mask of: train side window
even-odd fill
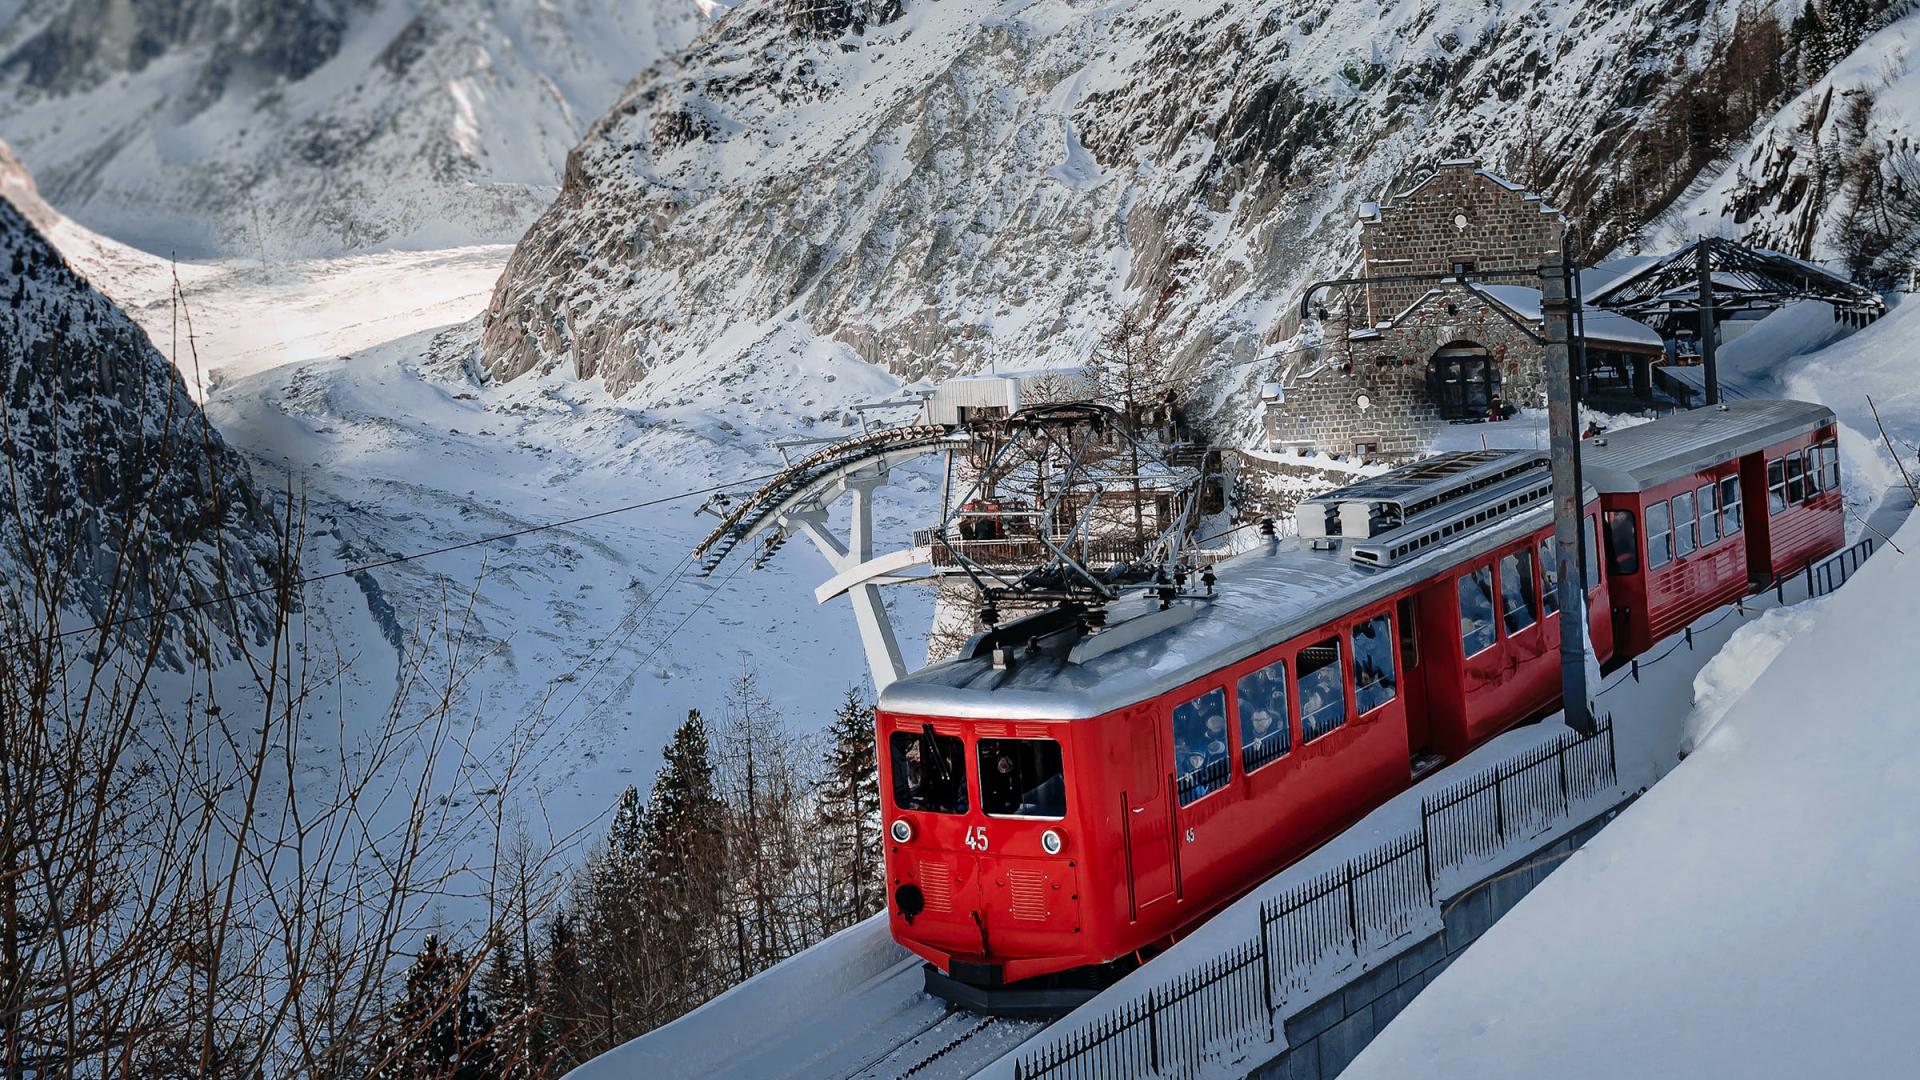
[[[1681,558],[1691,554],[1697,548],[1696,519],[1694,493],[1689,491],[1674,496],[1671,503],[1675,556]]]
[[[1345,691],[1340,669],[1340,646],[1338,637],[1330,638],[1301,650],[1297,660],[1297,668],[1302,716],[1303,742],[1311,742],[1337,729],[1344,724],[1346,717]]]
[[[949,814],[967,812],[968,795],[963,742],[958,736],[935,734],[929,724],[919,732],[895,731],[889,741],[894,802],[898,809]]]
[[[1392,701],[1396,695],[1397,685],[1393,653],[1393,631],[1389,617],[1383,614],[1356,626],[1352,632],[1353,648],[1353,684],[1356,715],[1364,715]]]
[[[1605,512],[1605,544],[1607,552],[1609,573],[1615,576],[1630,575],[1637,573],[1640,567],[1636,518],[1630,510],[1610,510]]]
[[[1172,716],[1177,780],[1176,785],[1181,806],[1187,805],[1224,786],[1229,776],[1230,768],[1226,743],[1226,699],[1224,690],[1214,689],[1175,707]]]
[[[1531,551],[1525,549],[1505,555],[1500,561],[1499,571],[1502,617],[1507,634],[1512,635],[1533,625],[1538,619],[1538,604],[1534,592],[1533,557]]]
[[[1786,480],[1786,501],[1789,506],[1798,504],[1806,500],[1804,461],[1800,454],[1788,456],[1784,461]]]
[[[1733,536],[1742,530],[1742,508],[1739,479],[1736,475],[1721,479],[1720,513],[1721,517],[1720,530],[1723,536]]]
[[[1672,560],[1671,510],[1664,500],[1647,505],[1645,510],[1647,534],[1646,548],[1647,552],[1647,565],[1650,570],[1659,568]]]
[[[978,744],[982,810],[989,816],[1064,818],[1066,811],[1064,771],[1060,744],[1052,739],[996,739],[982,738]]]
[[[1820,444],[1822,467],[1822,489],[1830,491],[1838,491],[1840,487],[1840,465],[1837,450],[1837,441],[1830,440]]]
[[[1717,542],[1719,538],[1718,527],[1719,517],[1717,499],[1719,489],[1717,485],[1710,483],[1699,488],[1697,492],[1697,501],[1699,536],[1699,546],[1703,549]]]
[[[1776,459],[1768,462],[1768,507],[1770,516],[1781,512],[1787,507],[1787,485],[1784,461]]]
[[[1285,755],[1290,749],[1290,718],[1287,693],[1287,670],[1285,661],[1278,661],[1242,677],[1237,683],[1237,693],[1243,770],[1249,773]]]
[[[1539,542],[1537,550],[1540,565],[1541,585],[1541,604],[1543,616],[1551,616],[1559,612],[1558,587],[1558,567],[1555,552],[1557,542],[1554,537],[1550,536]]]
[[[1493,572],[1489,565],[1462,575],[1458,583],[1460,622],[1463,645],[1463,655],[1470,657],[1492,646],[1497,638],[1493,623]]]

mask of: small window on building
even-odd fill
[[[963,742],[958,736],[935,734],[929,724],[919,732],[895,731],[890,738],[889,746],[894,804],[903,810],[951,814],[966,813],[968,799]]]
[[[1540,564],[1541,584],[1541,603],[1543,616],[1551,616],[1559,612],[1558,583],[1558,568],[1555,553],[1557,541],[1550,535],[1539,542],[1537,550]]]
[[[1768,463],[1768,506],[1770,515],[1781,513],[1787,506],[1787,485],[1784,461],[1776,459]]]
[[[1288,708],[1287,667],[1283,660],[1254,671],[1238,680],[1237,697],[1241,735],[1243,769],[1249,773],[1285,755],[1290,749],[1290,713]]]
[[[1500,561],[1499,570],[1502,616],[1507,634],[1512,635],[1533,625],[1538,619],[1538,606],[1535,591],[1532,553],[1526,549],[1505,555]]]
[[[1353,683],[1356,715],[1364,715],[1390,702],[1396,695],[1397,684],[1393,652],[1393,632],[1390,618],[1383,614],[1358,625],[1353,629]]]
[[[1742,507],[1739,478],[1735,475],[1720,480],[1720,531],[1723,536],[1733,536],[1742,530]]]
[[[1703,549],[1712,545],[1719,539],[1718,524],[1717,484],[1710,483],[1699,488],[1697,492],[1697,508],[1699,524],[1699,546]]]
[[[1460,622],[1464,656],[1470,657],[1492,646],[1497,638],[1493,622],[1493,571],[1489,565],[1464,574],[1458,581]]]
[[[1786,501],[1789,506],[1798,505],[1807,499],[1806,485],[1806,474],[1802,457],[1797,454],[1784,459],[1786,482]]]
[[[1346,719],[1345,689],[1341,673],[1339,638],[1330,638],[1301,650],[1297,662],[1303,742],[1311,742],[1341,727]]]
[[[1671,510],[1665,501],[1659,501],[1646,506],[1647,534],[1647,564],[1649,569],[1656,569],[1669,563],[1673,559]]]
[[[1685,492],[1673,497],[1671,504],[1675,554],[1677,558],[1683,558],[1691,554],[1697,547],[1695,501],[1693,492]]]
[[[1616,576],[1631,575],[1639,572],[1640,562],[1638,547],[1637,524],[1634,513],[1626,510],[1610,510],[1605,512],[1605,545],[1607,554],[1609,574]]]
[[[1822,460],[1822,489],[1828,491],[1840,491],[1840,466],[1836,441],[1830,440],[1821,444]]]
[[[1063,761],[1059,743],[1051,739],[983,739],[978,744],[982,808],[990,816],[1063,818],[1066,811]]]
[[[1226,699],[1224,690],[1214,689],[1175,707],[1172,712],[1172,720],[1178,792],[1181,805],[1187,805],[1224,786],[1230,771],[1226,738]]]

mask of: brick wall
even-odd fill
[[[1559,213],[1544,212],[1542,200],[1483,172],[1472,162],[1445,162],[1420,184],[1381,206],[1376,217],[1360,225],[1364,274],[1369,277],[1393,274],[1447,272],[1456,261],[1472,261],[1480,272],[1496,269],[1535,269],[1547,258],[1563,250],[1565,222]],[[1367,322],[1374,324],[1396,317],[1432,285],[1415,282],[1369,286],[1366,292]]]
[[[1481,296],[1457,284],[1422,281],[1370,286],[1352,324],[1363,329],[1361,339],[1335,343],[1295,364],[1284,382],[1285,398],[1264,409],[1268,444],[1350,453],[1363,443],[1382,456],[1404,456],[1422,452],[1444,422],[1427,389],[1428,361],[1443,346],[1469,344],[1482,346],[1499,365],[1502,401],[1518,407],[1544,406],[1544,346],[1539,336],[1499,313]],[[1465,161],[1442,162],[1428,178],[1385,204],[1360,226],[1364,274],[1371,277],[1405,273],[1447,273],[1457,261],[1471,261],[1479,275],[1494,270],[1537,271],[1541,264],[1563,252],[1565,221],[1558,213],[1545,211],[1541,200]],[[1536,285],[1536,281],[1507,280],[1498,283]]]
[[[1544,346],[1536,337],[1500,312],[1481,295],[1456,284],[1435,289],[1400,319],[1374,336],[1327,348],[1297,364],[1283,400],[1267,405],[1265,416],[1268,444],[1351,453],[1359,443],[1369,443],[1380,456],[1410,456],[1426,449],[1444,422],[1427,389],[1428,362],[1437,350],[1450,345],[1472,344],[1485,349],[1499,367],[1501,400],[1517,407],[1544,407]]]

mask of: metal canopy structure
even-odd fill
[[[1708,406],[1720,403],[1716,355],[1719,322],[1738,312],[1772,311],[1794,302],[1809,300],[1829,303],[1838,318],[1869,322],[1884,313],[1885,305],[1877,294],[1812,263],[1779,252],[1754,248],[1724,238],[1702,237],[1695,242],[1602,287],[1586,302],[1654,326],[1669,342],[1684,336],[1696,336],[1705,373],[1705,396]]]
[[[1693,330],[1691,320],[1701,312],[1701,258],[1711,284],[1710,309],[1722,317],[1740,311],[1771,310],[1798,300],[1814,300],[1828,303],[1844,313],[1872,318],[1884,313],[1885,305],[1877,294],[1814,264],[1778,252],[1752,248],[1724,238],[1702,238],[1608,284],[1585,300],[1588,304],[1628,315],[1671,336],[1681,329]]]

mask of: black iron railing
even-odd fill
[[[1819,597],[1835,591],[1848,580],[1874,551],[1874,537],[1864,537],[1860,541],[1817,565],[1809,564],[1806,572],[1809,597]]]

